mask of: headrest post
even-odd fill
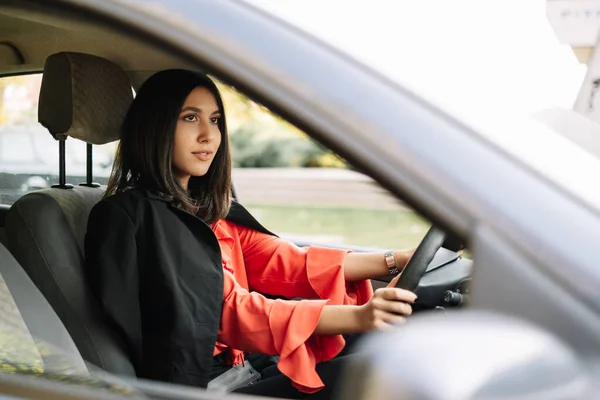
[[[66,138],[62,138],[58,140],[59,142],[59,185],[53,185],[52,188],[68,189],[72,189],[74,187],[71,185],[66,183]]]
[[[87,143],[86,170],[86,182],[79,185],[81,186],[90,187],[100,187],[99,183],[93,183],[93,146],[91,143]]]

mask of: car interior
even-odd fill
[[[135,89],[154,72],[169,68],[198,68],[182,58],[164,51],[160,47],[102,25],[68,15],[54,14],[28,7],[0,5],[0,78],[25,74],[43,73],[39,100],[38,121],[59,144],[59,163],[58,180],[49,188],[29,191],[12,204],[0,204],[0,308],[0,323],[27,334],[36,359],[48,370],[59,369],[52,366],[56,358],[45,355],[34,342],[38,340],[58,348],[72,371],[84,374],[93,367],[117,376],[135,377],[135,372],[116,334],[103,322],[100,306],[88,289],[84,272],[84,256],[83,245],[89,211],[103,196],[104,187],[94,182],[92,171],[93,146],[118,141],[121,123],[133,98]],[[416,310],[448,310],[468,303],[468,286],[472,263],[454,251],[442,248],[427,263],[426,270],[416,289],[419,299]],[[88,151],[88,168],[85,182],[68,182],[64,149],[73,141],[85,141]],[[386,286],[387,280],[373,281],[374,287]],[[374,249],[351,247],[357,251],[369,251]],[[312,243],[298,242],[301,247]]]

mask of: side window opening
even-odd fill
[[[225,104],[234,166],[233,179],[240,201],[256,215],[266,226],[288,238],[299,241],[334,244],[397,248],[415,246],[427,231],[428,224],[410,209],[395,199],[371,179],[353,170],[347,162],[318,143],[303,132],[231,87],[218,82]],[[0,204],[10,205],[27,192],[48,187],[58,182],[58,144],[44,127],[37,122],[37,109],[42,73],[0,78]],[[86,169],[86,143],[70,137],[66,142],[67,183],[78,184],[85,181]],[[94,147],[94,181],[106,185],[112,167],[117,142]]]
[[[429,224],[411,209],[397,200],[370,178],[356,171],[343,159],[312,139],[308,135],[234,89],[224,84],[218,84],[225,104],[234,167],[233,180],[239,200],[266,226],[286,238],[303,243],[321,243],[325,245],[342,245],[387,248],[409,248],[417,245],[428,230]]]

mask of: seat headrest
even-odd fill
[[[55,139],[64,139],[68,136],[93,144],[105,144],[119,139],[121,126],[133,98],[132,89],[127,73],[116,64],[103,58],[83,53],[61,52],[48,57],[45,63],[38,107],[38,121],[49,130]]]

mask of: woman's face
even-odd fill
[[[173,169],[182,186],[186,189],[191,176],[202,176],[206,174],[221,143],[221,133],[219,129],[219,121],[222,115],[214,96],[207,88],[197,87],[187,97],[179,115],[175,133],[173,153]]]

